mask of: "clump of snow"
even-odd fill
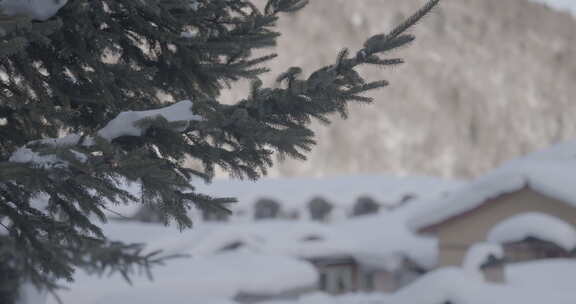
[[[14,152],[9,159],[9,161],[19,163],[34,163],[41,167],[54,167],[67,166],[67,164],[58,157],[54,155],[41,155],[37,153],[26,147],[21,147]]]
[[[76,303],[95,304],[99,303],[116,304],[134,303],[147,304],[167,303],[174,304],[205,303],[232,298],[240,293],[246,293],[262,295],[271,295],[300,288],[310,288],[316,285],[317,273],[310,264],[289,257],[265,255],[230,253],[210,257],[196,258],[184,258],[169,261],[166,266],[154,268],[154,280],[150,281],[145,277],[134,277],[132,286],[128,286],[118,274],[110,277],[98,278],[82,273],[76,276],[76,282],[72,284],[71,289],[60,293],[64,303]],[[47,303],[55,303],[52,299]]]
[[[196,0],[191,0],[189,5],[191,9],[195,11],[199,9],[200,7],[200,3]]]
[[[467,272],[472,275],[475,275],[481,278],[483,277],[481,271],[482,266],[484,265],[492,259],[502,260],[504,257],[504,252],[501,245],[493,243],[484,242],[475,244],[470,247],[464,259],[462,267]]]
[[[49,154],[42,155],[42,154],[35,152],[31,149],[27,147],[19,147],[10,157],[8,161],[18,163],[33,163],[38,166],[43,168],[58,167],[67,167],[68,163],[55,155]],[[78,161],[83,162],[87,161],[87,156],[84,154],[73,150],[70,151]]]
[[[2,0],[0,3],[0,10],[3,14],[10,15],[24,15],[36,20],[45,20],[50,18],[56,14],[69,0]]]
[[[117,117],[112,120],[103,128],[98,133],[98,135],[110,141],[115,138],[123,136],[142,136],[146,130],[136,125],[138,121],[148,118],[163,117],[169,122],[201,120],[202,118],[192,112],[192,101],[188,100],[184,100],[163,108],[153,110],[141,111],[128,111],[120,113]]]
[[[504,243],[520,241],[524,240],[530,237],[536,238],[540,240],[551,242],[568,251],[570,251],[576,248],[576,231],[573,226],[558,218],[547,214],[535,212],[529,212],[513,216],[501,222],[493,227],[488,234],[487,240],[491,242]]]
[[[15,304],[41,304],[46,302],[47,298],[47,292],[38,289],[31,283],[27,282],[20,286],[18,294],[18,298]]]

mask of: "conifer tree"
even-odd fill
[[[275,26],[282,13],[294,12],[306,6],[308,0],[269,0],[261,9],[248,0],[4,0],[0,4],[0,192],[0,294],[2,303],[12,303],[17,286],[28,280],[43,288],[53,289],[58,279],[72,280],[76,267],[97,271],[120,271],[127,279],[138,266],[146,269],[163,259],[158,253],[147,253],[139,244],[124,244],[108,240],[97,223],[106,221],[106,211],[113,204],[142,203],[160,211],[164,223],[174,222],[180,228],[192,227],[186,211],[193,206],[223,212],[233,198],[214,198],[196,192],[194,186],[199,180],[210,181],[217,166],[238,178],[258,179],[272,164],[274,155],[303,159],[315,143],[310,124],[314,119],[328,124],[333,113],[346,117],[348,104],[373,102],[363,93],[388,85],[384,80],[365,80],[356,70],[361,65],[390,66],[402,63],[401,59],[384,57],[389,51],[408,44],[415,38],[406,32],[436,5],[439,0],[432,0],[410,18],[387,33],[373,36],[355,54],[345,49],[335,57],[334,63],[303,77],[301,67],[292,67],[277,77],[278,86],[265,87],[259,77],[269,70],[261,66],[276,55],[254,56],[254,51],[274,46],[278,35]],[[220,93],[232,83],[243,79],[252,81],[250,96],[233,104],[219,103]],[[142,194],[136,197],[122,186],[128,182],[139,183]],[[194,170],[183,165],[186,159],[192,159],[202,165]]]

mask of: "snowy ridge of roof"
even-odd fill
[[[528,236],[553,243],[566,250],[570,251],[576,248],[576,231],[571,225],[556,217],[547,214],[536,212],[528,212],[513,216],[501,222],[493,227],[489,232],[487,237],[488,241],[500,243],[505,243],[525,240]]]
[[[472,210],[488,200],[499,196],[503,194],[513,192],[520,189],[526,185],[526,179],[524,176],[512,174],[505,174],[488,178],[484,178],[463,187],[458,191],[453,192],[449,197],[437,200],[415,213],[414,217],[410,219],[408,223],[411,229],[416,230],[439,223],[453,216]]]
[[[489,199],[527,187],[540,193],[562,201],[576,207],[576,188],[573,183],[576,178],[576,140],[555,146],[548,149],[536,152],[515,160],[510,161],[501,167],[469,184],[463,186],[458,190],[452,192],[450,196],[445,199],[436,200],[429,208],[425,208],[415,215],[409,222],[410,227],[416,230],[440,223],[447,219],[471,210],[480,206]]]
[[[280,179],[266,178],[255,181],[227,180],[217,180],[210,184],[196,184],[197,191],[215,196],[237,197],[238,203],[231,207],[238,209],[248,209],[260,198],[270,198],[279,201],[283,208],[303,209],[309,201],[317,197],[322,197],[337,207],[344,208],[352,206],[360,196],[368,196],[385,205],[391,206],[396,204],[406,195],[412,195],[418,198],[432,198],[454,189],[461,184],[459,181],[445,180],[437,178],[416,176],[412,177],[400,177],[384,175],[361,175],[357,176],[347,176],[323,178],[286,178]]]

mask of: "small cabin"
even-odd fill
[[[488,240],[502,244],[507,257],[511,261],[523,261],[535,259],[555,257],[566,257],[570,250],[560,248],[549,240],[545,241],[532,238],[518,238],[511,242],[492,239],[490,235],[496,226],[514,217],[532,213],[536,213],[544,217],[556,218],[555,222],[547,219],[546,223],[553,223],[564,222],[565,230],[573,230],[576,225],[576,202],[569,202],[540,191],[527,184],[523,187],[502,193],[502,191],[492,194],[487,192],[483,194],[484,199],[476,201],[467,209],[452,207],[470,203],[471,201],[459,201],[458,198],[462,197],[468,199],[466,193],[453,197],[440,206],[435,206],[442,211],[430,210],[416,219],[416,227],[419,232],[425,234],[433,234],[438,238],[439,248],[439,266],[454,266],[461,265],[464,257],[471,245]],[[531,227],[545,229],[548,225],[539,225],[537,221],[523,228]],[[477,189],[470,189],[472,194]],[[426,222],[426,224],[421,224],[417,222]],[[526,233],[526,237],[532,236]]]
[[[392,293],[414,281],[426,271],[407,258],[403,258],[398,267],[392,269],[382,266],[378,266],[373,263],[366,263],[361,259],[348,255],[333,255],[306,259],[315,266],[319,274],[318,288],[327,293],[335,295],[348,293],[361,292],[379,292]]]

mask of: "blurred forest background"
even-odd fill
[[[357,105],[350,108],[350,118],[346,121],[336,120],[331,127],[316,126],[318,145],[309,155],[309,162],[291,160],[280,163],[272,170],[270,176],[310,176],[319,177],[346,174],[369,173],[418,174],[462,178],[478,176],[506,160],[576,135],[576,106],[573,99],[576,92],[576,19],[566,11],[553,10],[545,5],[524,0],[443,0],[441,5],[416,28],[417,41],[413,45],[401,51],[406,63],[391,70],[366,70],[369,79],[386,78],[392,85],[375,93],[376,103],[372,105]],[[279,57],[271,63],[272,72],[268,76],[268,83],[290,66],[301,66],[307,72],[334,61],[334,53],[343,48],[358,49],[366,37],[386,31],[420,6],[424,0],[314,0],[306,9],[280,20]],[[240,100],[247,90],[245,86],[234,88],[223,100]]]

